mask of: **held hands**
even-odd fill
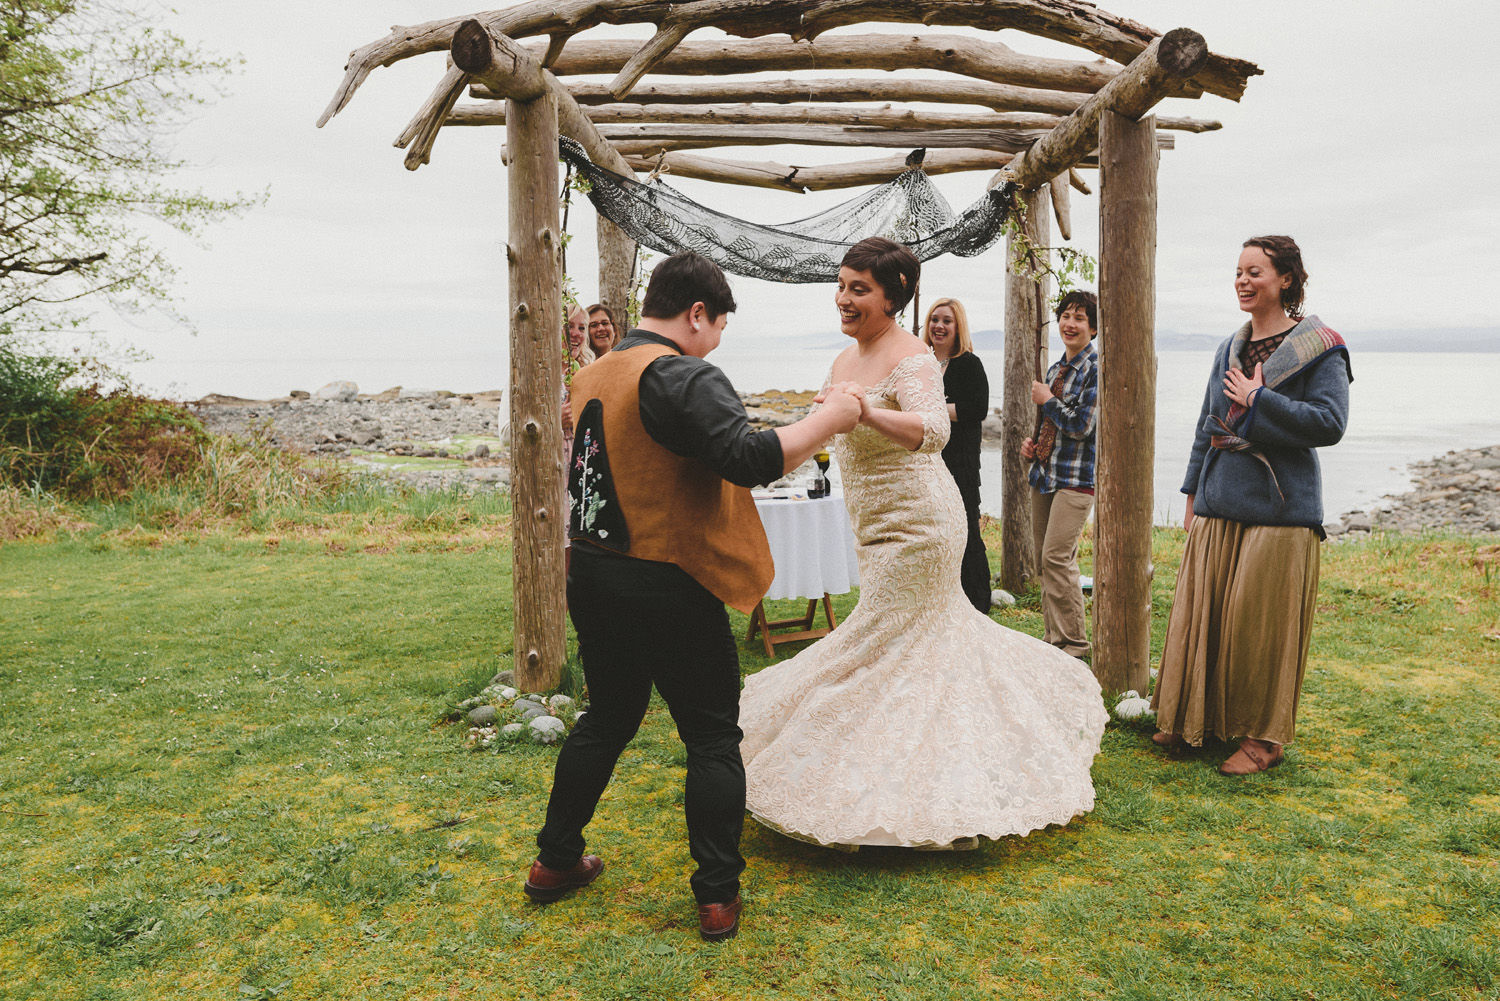
[[[561,420],[563,431],[570,434],[573,429],[574,423],[572,410],[570,401],[566,401],[561,404]]]
[[[1028,437],[1021,442],[1020,451],[1023,457],[1029,460],[1035,459],[1035,443],[1032,438]]]
[[[1031,389],[1031,397],[1034,403],[1039,407],[1055,397],[1048,385],[1039,381],[1033,381]]]
[[[1239,369],[1229,369],[1224,380],[1226,396],[1234,402],[1248,409],[1251,405],[1251,395],[1264,387],[1264,382],[1261,363],[1257,363],[1252,377],[1248,377]]]
[[[835,433],[846,433],[852,430],[868,412],[868,404],[864,397],[864,389],[851,381],[829,386],[815,398],[813,402],[821,404],[824,411],[833,413],[837,421]]]

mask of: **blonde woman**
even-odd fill
[[[571,375],[580,368],[597,360],[589,345],[588,328],[589,317],[583,307],[574,302],[565,304],[567,316],[563,332],[567,349],[564,361],[564,380],[561,389],[561,418],[563,433],[563,451],[564,489],[566,489],[567,470],[572,452],[574,433],[574,416],[571,404]],[[570,566],[571,544],[569,533],[565,533],[565,566]]]
[[[567,304],[567,316],[563,332],[567,349],[564,361],[565,372],[561,395],[561,417],[564,436],[564,455],[571,455],[574,421],[570,399],[571,373],[585,365],[592,363],[596,357],[588,342],[588,314],[579,304]]]
[[[967,542],[961,566],[961,585],[966,596],[981,613],[990,611],[990,574],[985,546],[980,533],[979,509],[981,425],[989,407],[989,387],[984,367],[973,350],[969,324],[963,304],[954,298],[940,298],[930,307],[924,326],[923,341],[930,346],[942,370],[946,405],[950,423],[950,438],[941,455],[959,488],[967,519]]]

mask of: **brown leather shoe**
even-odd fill
[[[742,908],[741,898],[737,896],[731,903],[712,903],[699,906],[698,913],[700,924],[700,933],[703,939],[712,942],[724,941],[734,937],[738,933],[739,919]]]
[[[1220,774],[1230,776],[1240,776],[1259,773],[1280,764],[1285,757],[1281,744],[1254,739],[1246,739],[1240,746],[1239,750],[1222,764],[1219,769]]]
[[[1167,747],[1179,747],[1185,744],[1185,740],[1180,734],[1164,732],[1157,732],[1151,736],[1151,741],[1158,746]]]
[[[525,894],[537,903],[549,903],[559,899],[570,890],[586,886],[596,879],[603,870],[602,860],[596,855],[584,855],[575,866],[567,870],[557,870],[544,866],[539,860],[534,861],[524,885]]]

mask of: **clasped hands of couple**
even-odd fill
[[[825,413],[830,411],[838,418],[836,433],[847,433],[868,417],[871,408],[864,387],[852,381],[846,381],[829,385],[816,396],[813,402],[821,405]]]

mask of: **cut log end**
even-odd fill
[[[1194,76],[1206,66],[1209,56],[1209,51],[1205,40],[1201,34],[1189,28],[1175,28],[1163,36],[1158,47],[1157,59],[1162,68],[1174,77],[1186,79]]]
[[[482,73],[490,67],[493,59],[493,46],[491,37],[485,28],[478,20],[468,19],[455,32],[450,48],[450,52],[455,65],[466,73],[473,74]]]

